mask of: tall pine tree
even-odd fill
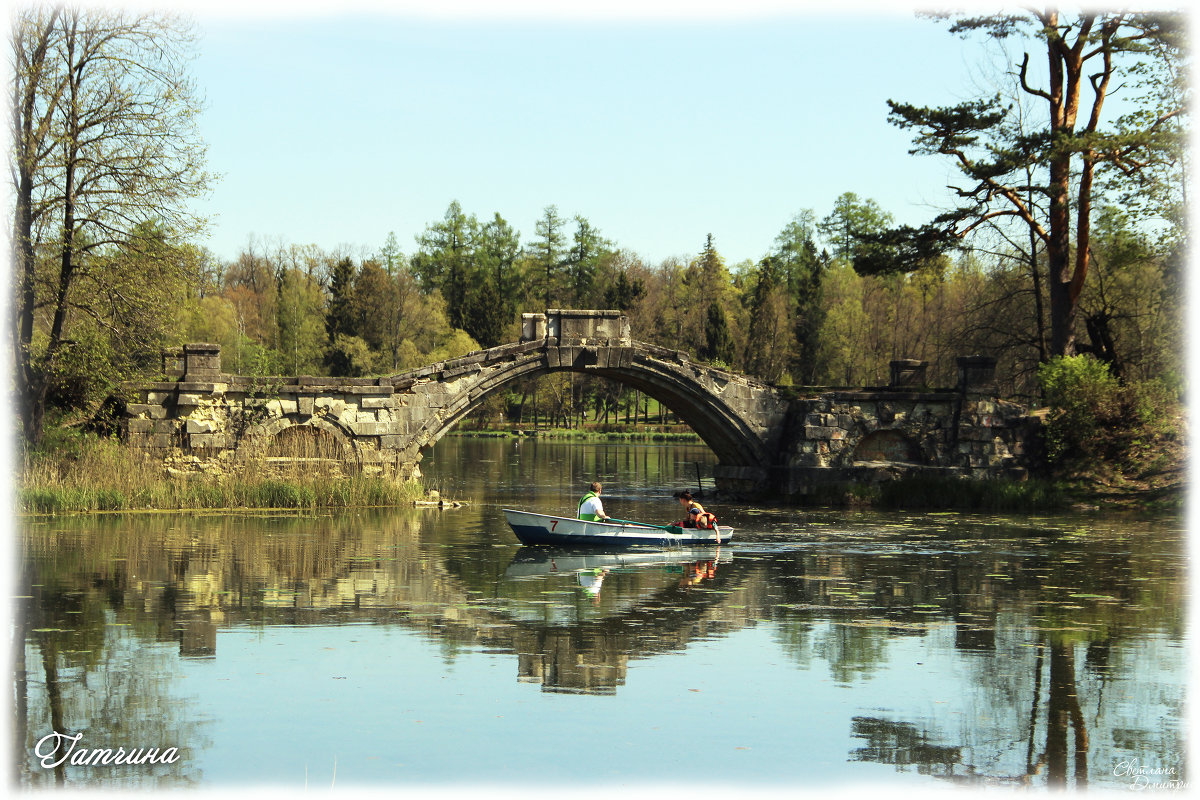
[[[563,229],[564,223],[555,205],[549,205],[544,209],[542,217],[535,224],[535,239],[531,247],[534,263],[541,277],[541,294],[545,308],[556,307],[563,297],[563,288],[564,249],[565,237]]]

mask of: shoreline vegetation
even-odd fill
[[[261,462],[250,462],[224,474],[180,474],[164,470],[162,463],[119,442],[60,427],[49,433],[46,444],[38,451],[24,458],[19,466],[15,497],[18,515],[162,511],[272,510],[326,511],[352,508],[461,505],[463,501],[442,497],[439,491],[420,481],[398,481],[382,475],[334,474],[283,468],[268,470]],[[533,437],[577,441],[703,442],[683,425],[639,426],[643,430],[620,430],[616,425],[585,429],[519,427],[451,432],[453,436],[486,437]]]
[[[19,465],[15,497],[18,516],[127,512],[282,510],[305,512],[332,511],[364,508],[462,505],[460,500],[446,498],[420,480],[401,482],[382,475],[334,474],[330,471],[269,469],[255,461],[222,475],[172,473],[159,462],[116,440],[59,428],[42,449],[25,457]],[[1038,512],[1109,510],[1179,511],[1183,504],[1183,481],[1152,487],[1110,487],[1083,476],[1066,479],[967,481],[953,479],[909,478],[869,485],[847,484],[824,486],[804,500],[786,504],[794,507],[967,512]],[[533,437],[570,441],[673,442],[703,442],[693,431],[675,426],[639,426],[634,431],[613,425],[584,429],[548,428],[497,428],[453,431],[450,436],[492,438]]]
[[[439,495],[418,481],[397,481],[383,476],[355,474],[343,475],[327,471],[270,468],[258,461],[249,461],[223,474],[188,474],[166,471],[162,462],[115,439],[59,430],[55,443],[25,457],[19,465],[15,499],[18,513],[25,515],[147,511],[281,510],[318,511],[364,507],[413,506],[439,500]]]

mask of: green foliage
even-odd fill
[[[563,229],[565,223],[554,204],[544,208],[542,216],[535,222],[535,239],[530,249],[536,276],[535,281],[540,284],[538,293],[545,308],[555,307],[564,296],[565,236]]]
[[[636,302],[646,294],[644,282],[640,279],[630,279],[626,271],[619,271],[616,276],[614,283],[606,290],[604,297],[604,308],[628,310],[634,306]]]
[[[323,297],[318,284],[314,279],[295,269],[287,270],[281,268],[277,274],[277,291],[276,318],[280,371],[287,375],[315,374],[322,364],[327,342],[327,328],[323,311]]]
[[[853,258],[854,269],[861,274],[911,273],[939,261],[947,251],[956,245],[957,239],[941,226],[927,225],[919,228],[903,226],[876,232],[862,233],[855,236],[856,248]]]
[[[413,269],[425,291],[439,290],[446,303],[446,311],[451,327],[463,327],[466,316],[471,281],[476,269],[474,249],[479,227],[476,217],[465,213],[457,201],[452,201],[441,221],[427,225],[425,233],[419,237],[420,250],[413,260]]]
[[[397,349],[397,368],[402,371],[413,369],[421,366],[426,359],[413,341],[407,338],[402,341]]]
[[[47,405],[61,411],[92,408],[119,389],[119,382],[129,373],[129,366],[124,361],[123,354],[114,348],[109,339],[94,328],[89,326],[78,329],[76,337],[63,345],[49,372]]]
[[[486,273],[481,275],[469,299],[464,320],[465,327],[464,334],[470,336],[465,330],[473,331],[473,337],[483,347],[493,347],[503,342],[503,331],[505,318],[501,310],[507,305],[497,289],[494,277]]]
[[[413,259],[413,270],[423,291],[427,294],[438,293],[444,299],[446,320],[449,327],[465,330],[471,337],[489,347],[499,344],[506,324],[514,318],[518,301],[523,293],[519,235],[498,212],[489,223],[481,225],[474,215],[467,215],[456,201],[450,205],[441,221],[427,225],[424,234],[418,238],[420,249]],[[555,216],[553,238],[557,246],[561,244],[561,221]],[[560,265],[557,260],[550,271],[557,277]]]
[[[279,352],[244,335],[236,334],[231,347],[222,349],[222,368],[230,373],[255,377],[263,377],[281,374],[281,361]]]
[[[875,200],[861,199],[853,192],[845,192],[835,200],[833,211],[817,225],[817,229],[833,248],[834,257],[851,262],[860,248],[859,242],[863,237],[883,231],[892,223],[892,215],[884,211]]]
[[[523,291],[522,283],[523,277],[518,267],[521,250],[519,234],[499,213],[495,213],[492,220],[481,228],[477,241],[476,256],[481,272],[488,277],[489,285],[487,289],[492,295],[492,305],[489,314],[498,321],[498,327],[503,327],[503,322],[514,318],[518,303]],[[483,344],[487,338],[483,331],[468,326],[463,329],[470,331]],[[490,346],[501,343],[497,341],[486,345]]]
[[[384,351],[388,345],[391,319],[390,310],[396,304],[394,280],[378,261],[369,260],[362,262],[354,281],[352,314],[354,322],[352,332],[363,339],[373,351]]]
[[[1171,250],[1164,252],[1146,231],[1138,228],[1125,209],[1106,205],[1098,210],[1092,234],[1092,277],[1080,298],[1079,308],[1084,324],[1078,347],[1109,362],[1113,373],[1127,383],[1180,373],[1186,335],[1182,310],[1186,295]]]
[[[709,304],[705,328],[705,344],[700,353],[700,357],[715,364],[728,365],[735,358],[735,344],[729,329],[725,314],[720,304],[714,301]]]
[[[479,343],[463,330],[455,329],[446,336],[435,350],[430,353],[428,358],[430,362],[447,360],[457,358],[480,349]]]
[[[1036,309],[1038,356],[1075,354],[1080,292],[1091,279],[1089,260],[1095,251],[1089,221],[1105,187],[1115,195],[1153,197],[1156,212],[1177,220],[1181,197],[1188,96],[1186,81],[1173,80],[1186,72],[1185,20],[1177,14],[1142,14],[1120,11],[1060,13],[1052,8],[1032,9],[1020,15],[960,16],[950,29],[956,33],[980,32],[998,42],[1020,35],[1023,41],[1011,51],[1025,54],[1011,72],[1019,75],[1019,101],[1005,102],[998,95],[970,100],[948,107],[922,107],[890,101],[889,122],[914,133],[912,153],[944,155],[962,177],[954,188],[958,204],[921,229],[895,229],[861,263],[865,271],[909,269],[940,236],[971,237],[991,245],[990,238],[1027,250],[1025,258],[1032,270],[1041,270],[1040,283],[1024,300]],[[1116,363],[1108,339],[1109,314],[1090,315],[1091,350],[1103,359]],[[1105,117],[1107,95],[1119,87],[1128,112],[1113,125]],[[1032,51],[1041,51],[1059,88],[1028,71]],[[1143,89],[1158,84],[1140,97],[1130,97],[1129,86]],[[1145,205],[1131,200],[1128,205],[1144,216]]]
[[[776,383],[782,378],[794,355],[793,330],[789,315],[790,305],[781,264],[775,256],[769,256],[762,260],[755,271],[753,287],[748,299],[749,327],[746,345],[745,362],[747,371],[769,382]]]
[[[677,294],[671,314],[663,314],[664,320],[673,318],[674,326],[677,331],[675,345],[702,358],[721,358],[732,363],[738,361],[742,347],[737,321],[739,310],[734,286],[724,259],[715,247],[713,236],[708,234],[702,251],[678,274],[679,282],[673,288]],[[712,347],[720,347],[721,353],[713,352]],[[731,340],[726,342],[722,327]],[[715,304],[719,310],[712,309]]]
[[[1179,457],[1181,416],[1177,393],[1158,378],[1121,384],[1112,376],[1106,365],[1085,356],[1052,359],[1038,370],[1050,411],[1045,432],[1047,454],[1052,464],[1060,471],[1091,475],[1104,482],[1140,480],[1172,468]]]
[[[869,280],[857,274],[849,265],[839,262],[830,268],[824,282],[824,318],[821,330],[819,359],[823,366],[818,377],[831,384],[844,386],[865,385],[870,371],[870,362],[867,356],[866,338],[869,328],[868,322],[869,296],[865,290]]]
[[[325,323],[329,341],[335,341],[338,336],[353,335],[357,329],[354,305],[353,287],[356,276],[356,270],[351,259],[342,257],[334,266],[331,277],[329,299]]]
[[[126,368],[146,368],[163,345],[188,281],[197,281],[195,251],[184,243],[203,231],[205,222],[191,211],[191,201],[207,191],[211,178],[204,170],[205,148],[198,134],[198,101],[186,67],[194,52],[193,30],[182,16],[95,8],[30,6],[15,14],[12,20],[12,109],[13,268],[10,340],[16,368],[13,377],[24,444],[35,445],[41,437],[50,384],[89,361],[100,371],[99,381],[115,381]],[[64,393],[59,386],[58,401],[68,404],[87,404],[94,387]],[[85,347],[74,346],[85,337],[91,340]]]
[[[790,377],[794,376],[797,382],[804,384],[815,383],[819,368],[820,332],[824,319],[824,310],[822,306],[823,284],[828,264],[818,253],[815,241],[816,224],[813,212],[807,211],[793,217],[776,238],[774,256],[780,263],[785,274],[788,294],[792,304],[794,347]]]
[[[600,267],[600,262],[611,254],[612,243],[601,236],[598,229],[583,216],[575,215],[576,228],[571,246],[566,255],[565,262],[565,270],[569,293],[573,307],[580,308],[592,307],[595,295],[594,286]]]
[[[342,377],[360,377],[368,374],[372,371],[373,357],[370,348],[361,337],[338,334],[334,338],[327,352],[326,360],[330,367],[331,374]]]
[[[1059,357],[1044,362],[1037,370],[1045,401],[1050,410],[1045,437],[1047,454],[1052,462],[1059,463],[1069,458],[1095,455],[1097,435],[1104,422],[1112,418],[1117,408],[1119,386],[1106,365],[1087,356]]]

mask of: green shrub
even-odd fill
[[[1178,391],[1159,378],[1122,384],[1110,373],[1106,365],[1087,356],[1056,358],[1040,366],[1038,375],[1050,413],[1045,430],[1046,454],[1051,464],[1059,468],[1079,466],[1093,471],[1101,465],[1124,474],[1139,473],[1155,469],[1158,462],[1169,458],[1171,448],[1177,444],[1179,420]]]
[[[1118,404],[1120,386],[1106,365],[1088,356],[1080,355],[1068,357],[1056,357],[1040,365],[1038,369],[1038,379],[1050,412],[1045,431],[1046,453],[1051,463],[1061,463],[1068,458],[1092,455],[1103,422],[1113,417]]]

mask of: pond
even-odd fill
[[[1186,782],[1186,535],[1182,518],[1098,514],[1047,517],[797,510],[712,501],[709,508],[736,531],[731,547],[644,553],[554,552],[520,546],[503,519],[502,507],[568,514],[590,480],[604,481],[606,510],[615,517],[667,523],[681,515],[671,491],[694,487],[713,461],[706,447],[684,444],[596,444],[450,437],[440,442],[422,465],[431,486],[470,503],[462,508],[366,510],[334,514],[243,513],[141,514],[23,520],[16,597],[16,770],[20,784],[33,787],[376,788],[671,786],[795,792],[882,783],[901,788],[981,786],[1174,788]]]

